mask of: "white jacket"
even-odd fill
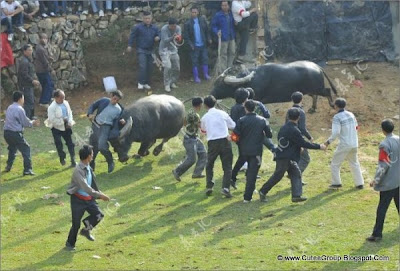
[[[54,128],[61,131],[65,131],[64,121],[61,107],[55,102],[57,101],[53,101],[48,108],[48,119],[44,122],[46,126],[50,128]],[[64,100],[64,105],[66,106],[68,114],[68,125],[72,127],[75,123],[73,119],[72,112],[69,104],[68,101]]]
[[[242,19],[250,16],[250,11],[245,11],[251,7],[251,2],[249,1],[233,1],[232,4],[232,12],[234,20],[234,21],[238,23],[242,21]]]

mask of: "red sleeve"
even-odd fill
[[[242,13],[245,12],[245,9],[242,9],[239,11],[239,15],[242,16]]]
[[[232,132],[231,137],[231,139],[232,141],[237,143],[238,142],[240,138],[239,135],[235,134],[237,133]]]
[[[390,158],[386,151],[382,148],[381,150],[380,148],[379,155],[379,160],[380,162],[384,162],[388,163],[390,162]]]

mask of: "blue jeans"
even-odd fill
[[[151,54],[150,53],[140,52],[140,49],[137,54],[138,63],[139,65],[139,69],[138,82],[143,85],[146,84],[150,84],[150,79],[152,71],[153,62],[153,58]]]
[[[11,17],[12,18],[8,17],[1,19],[1,25],[6,25],[7,27],[7,28],[6,32],[10,34],[13,33],[13,25],[17,26],[15,27],[23,26],[23,13],[21,12],[17,14]]]
[[[194,50],[191,51],[190,56],[191,54],[192,66],[194,67],[198,67],[201,65],[208,65],[208,56],[207,47],[204,46],[200,47],[196,47],[195,45]]]
[[[65,0],[63,1],[53,1],[54,7],[53,11],[57,14],[60,12],[59,2],[61,2],[61,13],[67,13],[67,5]]]
[[[49,104],[53,95],[54,85],[52,81],[51,76],[49,72],[45,73],[37,73],[37,76],[40,83],[42,87],[42,91],[41,96],[39,102],[41,104]]]

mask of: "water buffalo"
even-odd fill
[[[145,156],[149,154],[149,149],[156,141],[156,139],[162,139],[162,143],[155,147],[153,151],[153,155],[158,155],[162,150],[163,144],[178,134],[183,125],[185,113],[185,109],[183,103],[175,97],[167,95],[152,95],[140,99],[131,105],[125,108],[122,118],[126,120],[132,118],[132,126],[124,131],[121,130],[120,137],[112,143],[114,150],[118,153],[119,161],[124,162],[129,159],[128,154],[133,142],[142,142],[137,156]]]
[[[234,97],[235,90],[240,87],[249,87],[253,88],[255,95],[254,99],[266,103],[278,103],[291,101],[291,94],[296,91],[313,96],[313,104],[311,110],[315,111],[317,102],[317,96],[323,96],[328,98],[329,103],[333,108],[333,101],[330,88],[325,88],[324,75],[329,83],[334,93],[338,94],[333,84],[322,68],[313,62],[305,61],[297,61],[291,63],[283,64],[267,63],[250,70],[246,73],[241,73],[236,76],[228,75],[228,70],[225,71],[215,80],[213,89],[210,94],[217,99],[221,99],[229,97]]]

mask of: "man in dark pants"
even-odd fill
[[[399,180],[400,158],[400,147],[399,136],[393,134],[394,126],[393,120],[386,119],[381,122],[382,133],[387,137],[379,144],[379,162],[374,179],[370,184],[376,191],[380,191],[380,198],[376,214],[376,222],[371,236],[367,238],[367,241],[374,242],[382,240],[382,234],[384,222],[387,210],[393,198],[398,212],[399,214]]]
[[[200,83],[199,72],[199,67],[202,66],[203,75],[206,80],[210,80],[211,78],[208,73],[208,60],[207,43],[211,45],[211,38],[206,20],[202,17],[199,17],[199,9],[196,7],[191,7],[191,18],[185,22],[184,29],[184,39],[190,47],[190,52],[192,64],[192,71],[195,84],[196,83]]]
[[[231,119],[227,113],[221,110],[214,108],[216,101],[215,96],[209,95],[204,100],[204,104],[208,112],[201,118],[201,130],[207,134],[208,146],[206,173],[206,195],[208,196],[212,194],[214,184],[213,177],[213,171],[215,160],[219,156],[221,160],[224,173],[221,193],[228,198],[232,197],[229,189],[232,171],[232,166],[233,154],[228,129],[235,129],[235,122]]]
[[[60,90],[56,90],[54,93],[54,100],[48,108],[48,118],[45,122],[45,125],[51,129],[54,141],[59,157],[61,165],[65,165],[66,154],[63,149],[63,144],[61,138],[65,140],[70,156],[71,162],[71,167],[76,167],[74,144],[72,140],[72,127],[75,123],[73,119],[72,112],[69,103],[65,99],[65,95],[64,91]]]
[[[100,221],[104,216],[95,199],[99,198],[105,201],[111,200],[108,196],[99,191],[96,182],[96,177],[89,165],[93,157],[93,148],[89,145],[85,145],[79,150],[80,162],[76,167],[72,176],[70,185],[67,190],[67,194],[70,196],[72,219],[72,226],[70,230],[66,244],[66,249],[71,250],[75,250],[75,245],[80,227],[81,220],[86,210],[89,214],[89,216],[82,220],[84,227],[80,232],[81,235],[86,237],[89,241],[93,241],[96,239],[91,235],[91,231]]]
[[[306,115],[302,107],[302,103],[303,95],[301,92],[297,91],[292,94],[291,98],[294,104],[293,104],[292,108],[298,108],[300,111],[300,117],[298,123],[298,127],[304,137],[305,137],[311,142],[313,142],[313,137],[312,137],[307,129],[306,120]],[[303,173],[307,167],[310,162],[310,158],[307,148],[306,150],[305,148],[301,150],[300,159],[298,163],[299,168],[303,176]],[[289,121],[287,114],[286,115],[286,119],[285,124]],[[303,185],[305,185],[306,184],[303,179]]]
[[[244,196],[244,202],[247,203],[251,201],[254,190],[258,172],[261,165],[263,148],[263,142],[265,137],[272,138],[272,133],[270,128],[267,124],[266,119],[259,116],[254,113],[255,107],[256,105],[254,101],[249,100],[244,103],[246,115],[238,120],[233,134],[237,135],[239,144],[240,155],[248,164],[246,179],[246,186]]]
[[[137,59],[139,67],[138,90],[151,89],[150,82],[151,75],[152,71],[153,62],[154,60],[152,55],[153,51],[154,43],[160,41],[160,35],[159,30],[156,25],[152,24],[152,16],[150,12],[144,10],[143,15],[143,23],[141,23],[132,28],[129,39],[128,43],[127,52],[131,52],[133,44],[136,43]]]
[[[35,71],[34,66],[32,62],[32,54],[33,50],[31,44],[27,44],[22,47],[23,56],[19,62],[17,74],[19,90],[24,94],[25,101],[24,108],[27,117],[31,120],[34,116],[34,87],[35,87],[40,85],[39,81],[35,79]]]
[[[198,158],[192,177],[193,179],[206,177],[202,173],[206,164],[207,159],[207,155],[205,147],[203,143],[199,137],[200,121],[200,117],[198,113],[201,109],[204,100],[200,97],[196,97],[192,99],[192,109],[188,113],[185,120],[185,135],[183,140],[183,144],[185,148],[186,152],[185,158],[172,172],[174,177],[177,181],[181,181],[180,176],[186,172],[196,161],[196,154]]]
[[[39,101],[39,105],[48,107],[51,101],[52,95],[53,95],[54,85],[50,74],[52,70],[51,63],[52,59],[49,55],[47,49],[48,37],[44,32],[38,35],[40,36],[39,42],[36,46],[35,53],[35,62],[34,60],[36,74],[42,87],[42,92]]]
[[[292,202],[299,202],[307,200],[307,198],[302,196],[302,190],[301,173],[298,164],[300,157],[300,152],[301,148],[320,149],[325,150],[327,146],[320,144],[322,145],[306,142],[297,126],[300,115],[300,110],[297,108],[290,108],[288,114],[289,122],[282,126],[278,134],[278,141],[279,145],[276,151],[276,155],[274,159],[276,162],[276,166],[275,171],[266,183],[262,187],[259,192],[261,202],[262,201],[266,201],[266,195],[282,178],[287,170],[290,180],[291,180]]]
[[[28,119],[23,108],[24,101],[24,97],[22,93],[18,91],[13,93],[13,104],[7,108],[5,121],[4,128],[4,138],[8,145],[8,156],[7,165],[4,171],[8,173],[11,169],[15,159],[17,150],[21,152],[23,159],[24,168],[23,175],[35,175],[32,169],[31,157],[29,144],[26,141],[23,135],[24,127],[33,127],[33,125],[38,126],[41,122],[38,120],[32,120],[34,121]]]
[[[108,141],[117,138],[119,135],[119,125],[125,125],[125,120],[121,118],[123,111],[123,107],[118,103],[123,96],[121,91],[118,90],[111,93],[111,98],[103,97],[92,104],[89,108],[87,116],[92,123],[92,133],[88,142],[93,146],[94,152],[93,159],[91,163],[91,166],[94,171],[95,167],[95,159],[99,151],[105,158],[108,164],[108,173],[111,173],[114,169],[114,163],[111,151],[109,149]],[[97,111],[95,116],[93,111]]]

